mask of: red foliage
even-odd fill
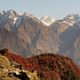
[[[37,56],[36,56],[29,58],[23,58],[22,56],[18,55],[8,52],[4,55],[8,58],[8,59],[16,62],[22,65],[23,65],[24,69],[30,70],[34,71],[32,70],[37,70],[38,74],[41,75],[41,74],[45,76],[46,77],[50,77],[54,75],[55,73],[55,77],[58,76],[58,78],[62,76],[63,76],[66,71],[71,70],[75,73],[76,76],[80,76],[80,71],[77,67],[73,62],[72,60],[67,57],[57,55],[51,54],[45,54]]]

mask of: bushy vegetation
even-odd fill
[[[19,55],[16,55],[11,53],[7,53],[6,55],[8,58],[9,59],[12,61],[14,61],[22,65],[24,69],[31,71],[35,71],[35,69],[38,73],[38,77],[42,80],[80,80],[79,78],[80,74],[78,69],[76,65],[74,64],[72,60],[66,57],[52,54],[45,54],[37,56],[36,56],[29,58],[24,58]]]
[[[1,64],[5,63],[4,66],[5,64],[8,69],[9,67],[9,66],[13,66],[13,63],[15,68],[16,68],[28,70],[32,72],[35,71],[37,71],[38,75],[38,76],[40,79],[41,80],[80,80],[80,71],[77,67],[73,62],[72,60],[67,57],[57,55],[51,54],[45,54],[37,56],[36,56],[29,58],[23,58],[22,56],[14,54],[8,51],[8,49],[4,49],[0,50],[0,52],[2,55],[0,59],[0,64],[3,65]],[[9,62],[8,61],[4,56],[6,56],[9,60]],[[5,53],[7,54],[4,54]],[[9,63],[10,62],[10,65]],[[7,65],[8,64],[8,67]]]

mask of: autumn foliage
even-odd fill
[[[30,70],[31,71],[35,71],[35,69],[38,73],[38,78],[39,76],[41,80],[79,80],[80,78],[80,71],[77,67],[72,60],[67,57],[62,56],[58,55],[50,54],[43,54],[41,55],[28,58],[24,58],[20,55],[17,55],[8,51],[7,51],[5,55],[10,61],[13,61],[22,65],[24,69]]]

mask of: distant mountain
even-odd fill
[[[71,58],[76,62],[79,64],[80,64],[80,44],[79,46],[80,42],[80,18],[78,14],[71,14],[73,15],[69,15],[64,18],[65,19],[59,20],[58,20],[50,26],[51,30],[53,30],[53,32],[54,32],[58,35],[59,39],[63,42],[62,43],[60,46],[58,54],[59,52],[62,56],[63,55],[67,56]]]
[[[56,53],[54,54],[58,53],[58,54],[67,56],[71,58],[76,62],[79,64],[80,64],[80,19],[79,15],[75,14],[69,15],[64,18],[65,19],[55,21],[53,24],[48,27],[41,22],[41,20],[31,14],[27,14],[27,13],[20,14],[13,10],[9,10],[7,11],[2,11],[0,14],[0,49],[5,48],[7,48],[18,54],[20,54],[24,56],[32,56],[41,54],[46,53]],[[44,17],[44,19],[50,18],[48,17]]]
[[[0,49],[5,48],[11,49],[11,50],[15,52],[20,53],[25,56],[26,54],[26,56],[35,55],[33,54],[37,55],[41,53],[50,52],[50,53],[54,52],[54,53],[58,52],[58,48],[60,43],[60,41],[57,35],[50,29],[44,25],[43,24],[39,19],[31,14],[27,14],[27,13],[22,14],[22,15],[17,13],[17,12],[13,10],[8,10],[10,11],[3,11],[0,16]]]
[[[44,25],[49,26],[56,21],[55,19],[47,16],[42,16],[44,17],[41,17],[40,21],[41,19],[41,21]]]
[[[58,20],[51,25],[51,27],[53,30],[54,31],[59,35],[66,31],[66,30],[74,25],[80,18],[78,14],[72,14],[67,16],[63,19],[62,20]]]
[[[73,58],[71,59],[73,59],[79,63],[80,63],[80,21],[76,22],[73,26],[74,27],[71,27],[64,32],[64,33],[60,35],[60,38],[63,43],[63,47],[62,44],[60,48],[60,53],[65,53],[69,56]]]
[[[40,55],[27,58],[25,58],[19,55],[17,55],[10,51],[6,49],[2,49],[4,50],[0,50],[0,79],[3,79],[5,75],[5,80],[11,79],[26,80],[53,80],[51,79],[58,80],[80,80],[80,72],[79,67],[75,65],[73,61],[67,57],[57,55],[51,54],[44,54]],[[5,74],[2,74],[3,73]],[[23,73],[25,74],[22,74]],[[21,76],[23,77],[20,77]],[[26,79],[27,78],[29,79]]]

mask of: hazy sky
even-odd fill
[[[57,18],[62,18],[68,14],[73,14],[71,13],[75,14],[73,13],[78,14],[76,13],[80,14],[80,0],[0,0],[0,11],[6,10],[13,9],[19,12],[24,12],[31,13],[37,16],[41,16],[46,15]]]

